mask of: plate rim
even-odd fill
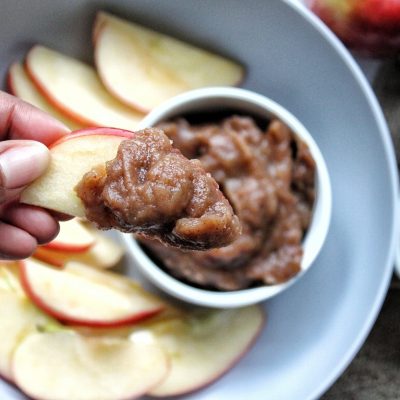
[[[391,201],[393,205],[393,219],[390,231],[390,237],[389,250],[382,268],[382,279],[379,285],[368,317],[364,322],[361,330],[355,337],[351,345],[345,353],[341,356],[341,360],[331,372],[327,374],[326,378],[319,383],[308,399],[318,399],[330,388],[343,373],[353,360],[365,342],[369,333],[372,329],[383,305],[390,283],[394,268],[395,255],[397,244],[397,225],[396,221],[399,221],[399,203],[397,199],[399,191],[399,179],[395,154],[390,132],[380,105],[366,77],[357,63],[349,51],[333,32],[314,14],[305,5],[298,1],[294,0],[280,0],[304,18],[331,46],[345,64],[363,93],[378,127],[377,133],[382,140],[383,147],[386,155],[386,159],[392,191]]]

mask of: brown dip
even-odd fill
[[[86,173],[75,189],[83,202],[87,218],[101,229],[115,228],[125,232],[141,233],[148,238],[155,238],[173,246],[194,250],[201,250],[226,246],[238,237],[241,231],[240,224],[229,203],[220,191],[216,182],[204,169],[198,160],[188,160],[179,150],[172,148],[171,141],[161,130],[153,128],[137,132],[132,139],[122,141],[115,159]]]
[[[199,159],[204,169],[212,174],[232,206],[242,225],[242,234],[231,244],[222,248],[205,251],[184,251],[163,245],[158,242],[140,238],[142,242],[156,259],[160,261],[170,273],[179,278],[196,284],[202,287],[224,290],[236,290],[260,284],[275,284],[287,281],[299,272],[302,255],[302,238],[309,225],[315,195],[314,184],[315,164],[306,145],[293,134],[286,125],[275,119],[270,121],[266,129],[261,129],[251,117],[233,116],[214,123],[190,125],[184,118],[159,125],[176,146],[186,157]]]

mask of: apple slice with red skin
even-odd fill
[[[74,216],[85,217],[84,205],[75,192],[74,188],[86,173],[96,166],[102,164],[115,158],[121,140],[133,138],[134,132],[110,128],[87,128],[70,134],[63,137],[50,146],[51,161],[46,173],[31,184],[22,192],[20,201],[24,203],[43,207]]]
[[[124,248],[118,244],[113,240],[102,233],[94,229],[90,229],[95,239],[95,244],[86,251],[81,253],[76,253],[54,250],[45,245],[38,247],[33,255],[33,257],[59,268],[63,268],[68,262],[75,261],[83,263],[99,269],[106,269],[115,267],[124,255]]]
[[[130,106],[141,111],[146,112],[173,96],[192,89],[210,86],[227,86],[236,85],[242,80],[244,73],[243,67],[237,63],[218,55],[128,21],[124,20],[103,12],[99,12],[96,19],[93,30],[93,37],[95,49],[95,62],[101,80],[111,93]]]
[[[76,260],[76,256],[80,257],[83,253],[68,253],[47,249],[43,246],[39,246],[32,255],[32,257],[53,267],[60,268],[64,268],[67,262],[71,260],[79,262],[81,260]]]
[[[7,81],[8,90],[14,95],[55,117],[71,129],[76,130],[82,127],[81,124],[78,124],[57,109],[41,94],[32,81],[21,64],[17,63],[13,63],[8,70]]]
[[[73,331],[61,331],[31,334],[19,345],[14,354],[12,368],[16,384],[22,391],[30,397],[43,400],[69,400],[73,399],[86,400],[112,400],[135,399],[145,394],[153,387],[163,380],[168,372],[168,361],[163,351],[154,343],[146,343],[114,337],[84,337]]]
[[[30,258],[21,262],[21,283],[28,296],[37,306],[48,314],[61,321],[69,324],[92,327],[116,327],[133,324],[152,317],[160,313],[164,308],[164,304],[156,297],[146,292],[133,281],[108,272],[97,270],[83,264],[70,262],[63,270],[58,270],[40,261]]]
[[[78,123],[85,126],[107,126],[117,128],[134,130],[145,114],[133,110],[112,96],[102,84],[94,68],[80,61],[45,47],[37,45],[28,52],[25,65],[27,73],[41,94],[53,105],[63,113]]]
[[[244,308],[227,310],[209,310],[201,309],[187,313],[185,317],[170,318],[160,322],[148,324],[148,332],[152,334],[169,357],[171,365],[170,372],[164,381],[150,392],[151,396],[163,397],[187,394],[210,384],[227,372],[245,355],[255,341],[264,325],[265,318],[263,310],[257,305]],[[144,332],[139,330],[132,334],[132,338]]]
[[[46,247],[49,249],[75,253],[85,252],[86,251],[95,244],[96,239],[92,233],[77,219],[72,219],[72,220],[60,222],[60,229],[59,233],[55,239],[47,244]]]

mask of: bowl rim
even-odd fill
[[[179,280],[163,270],[152,260],[148,256],[133,237],[128,234],[122,234],[122,238],[141,272],[154,284],[162,290],[179,299],[192,304],[217,308],[229,308],[245,306],[263,301],[274,296],[283,291],[299,280],[315,261],[322,247],[328,233],[330,223],[332,207],[332,191],[327,166],[319,148],[309,132],[297,118],[282,106],[265,96],[246,89],[227,87],[212,87],[192,90],[176,96],[164,102],[147,115],[141,122],[138,128],[142,129],[153,126],[159,122],[174,117],[191,110],[205,110],[213,106],[208,103],[221,102],[223,108],[231,108],[239,110],[251,109],[248,113],[259,114],[268,117],[274,116],[281,120],[302,140],[307,144],[316,163],[316,178],[317,194],[313,209],[313,216],[312,221],[303,241],[304,254],[301,264],[301,271],[287,282],[275,285],[268,285],[234,291],[218,292],[194,287]]]

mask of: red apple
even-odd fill
[[[364,55],[378,57],[393,56],[399,53],[400,49],[400,0],[312,0],[310,7],[339,37],[348,47]]]
[[[70,263],[62,270],[57,270],[44,263],[34,259],[26,259],[21,264],[21,283],[29,298],[43,311],[59,320],[70,324],[93,327],[117,327],[132,324],[154,316],[164,310],[164,304],[157,298],[146,292],[131,280],[111,273],[97,270],[79,263]]]
[[[132,138],[133,133],[129,131],[109,128],[88,128],[73,133],[62,138],[50,146],[51,160],[50,165],[45,174],[35,181],[21,193],[21,202],[50,209],[74,216],[85,217],[85,212],[83,204],[76,194],[74,189],[85,173],[89,171],[94,167],[115,158],[121,140]]]

